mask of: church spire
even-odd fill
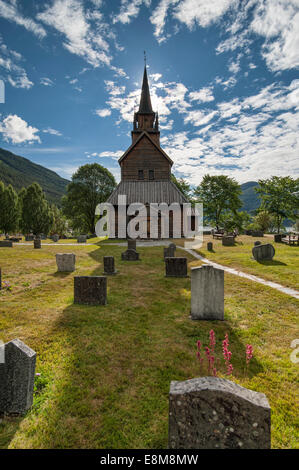
[[[144,114],[153,113],[151,102],[149,87],[147,75],[146,65],[145,63],[144,71],[142,88],[141,95],[139,110],[139,114],[140,113]]]

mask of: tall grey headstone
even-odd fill
[[[187,380],[183,382],[172,381],[170,386],[169,403],[169,449],[269,449],[271,445],[271,408],[265,395],[245,388],[228,380],[215,377],[205,377]]]
[[[107,305],[107,278],[103,276],[74,276],[74,303],[78,304],[95,305]]]
[[[207,249],[208,251],[212,251],[213,249],[213,243],[212,242],[208,242],[207,245]]]
[[[0,412],[7,414],[23,414],[32,406],[33,400],[33,394],[35,373],[36,357],[36,353],[19,339],[15,339],[5,344],[2,348],[4,348],[4,354],[0,355],[4,361],[0,362]]]
[[[272,260],[272,259],[275,254],[275,250],[272,244],[262,244],[261,245],[255,246],[252,248],[252,252],[253,256],[256,261],[261,261]]]
[[[164,261],[165,259],[166,258],[171,257],[175,257],[176,247],[176,245],[171,243],[167,248],[164,248]]]
[[[274,237],[274,242],[279,243],[281,243],[282,238],[282,234],[275,234]]]
[[[215,268],[212,266],[207,264],[200,267],[191,268],[191,318],[194,320],[224,320],[224,270]]]
[[[165,273],[166,277],[187,277],[187,258],[183,257],[168,257],[166,258],[165,259]]]
[[[71,272],[75,271],[76,254],[72,253],[57,253],[56,255],[57,271],[60,272]]]
[[[131,250],[135,250],[136,252],[137,248],[137,244],[136,239],[128,239],[128,248],[126,249]]]

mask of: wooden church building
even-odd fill
[[[118,195],[125,195],[127,206],[133,203],[141,203],[147,206],[147,238],[149,238],[150,232],[150,221],[149,204],[154,203],[166,203],[170,206],[173,202],[181,205],[188,202],[186,198],[171,180],[171,170],[173,162],[160,146],[160,136],[158,116],[152,109],[146,66],[145,65],[144,71],[142,88],[139,109],[134,115],[132,135],[132,144],[120,158],[119,163],[121,170],[121,181],[110,196],[107,202],[114,205],[117,212]],[[173,234],[171,213],[170,212],[169,233],[171,239]],[[160,236],[160,227],[161,223],[159,219],[159,238]]]

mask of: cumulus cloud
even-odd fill
[[[213,92],[211,87],[203,87],[198,91],[190,92],[189,94],[189,98],[191,101],[202,102],[210,102],[214,100]]]
[[[41,142],[40,137],[36,134],[40,131],[36,128],[31,126],[24,120],[18,116],[10,114],[0,123],[0,131],[3,135],[4,140],[8,142],[12,142],[14,144],[19,144],[25,142],[29,143],[33,143],[34,141]]]

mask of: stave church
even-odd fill
[[[118,234],[118,208],[119,196],[126,196],[126,205],[128,206],[133,203],[141,203],[145,205],[147,209],[146,222],[146,238],[150,238],[151,217],[149,207],[152,202],[158,204],[165,203],[169,205],[173,203],[178,203],[182,210],[183,204],[188,202],[186,198],[171,180],[171,170],[173,162],[160,146],[160,137],[158,113],[154,112],[152,108],[150,92],[146,67],[145,65],[139,108],[138,112],[134,112],[133,129],[131,132],[132,142],[130,146],[120,158],[119,163],[121,170],[121,181],[110,196],[107,202],[114,206],[116,217],[115,226],[116,224],[115,233]],[[173,238],[174,233],[174,229],[172,217],[172,212],[170,212],[169,219],[169,238]],[[156,238],[161,238],[161,213],[158,216],[158,233]],[[131,216],[127,216],[126,223],[127,225]]]

